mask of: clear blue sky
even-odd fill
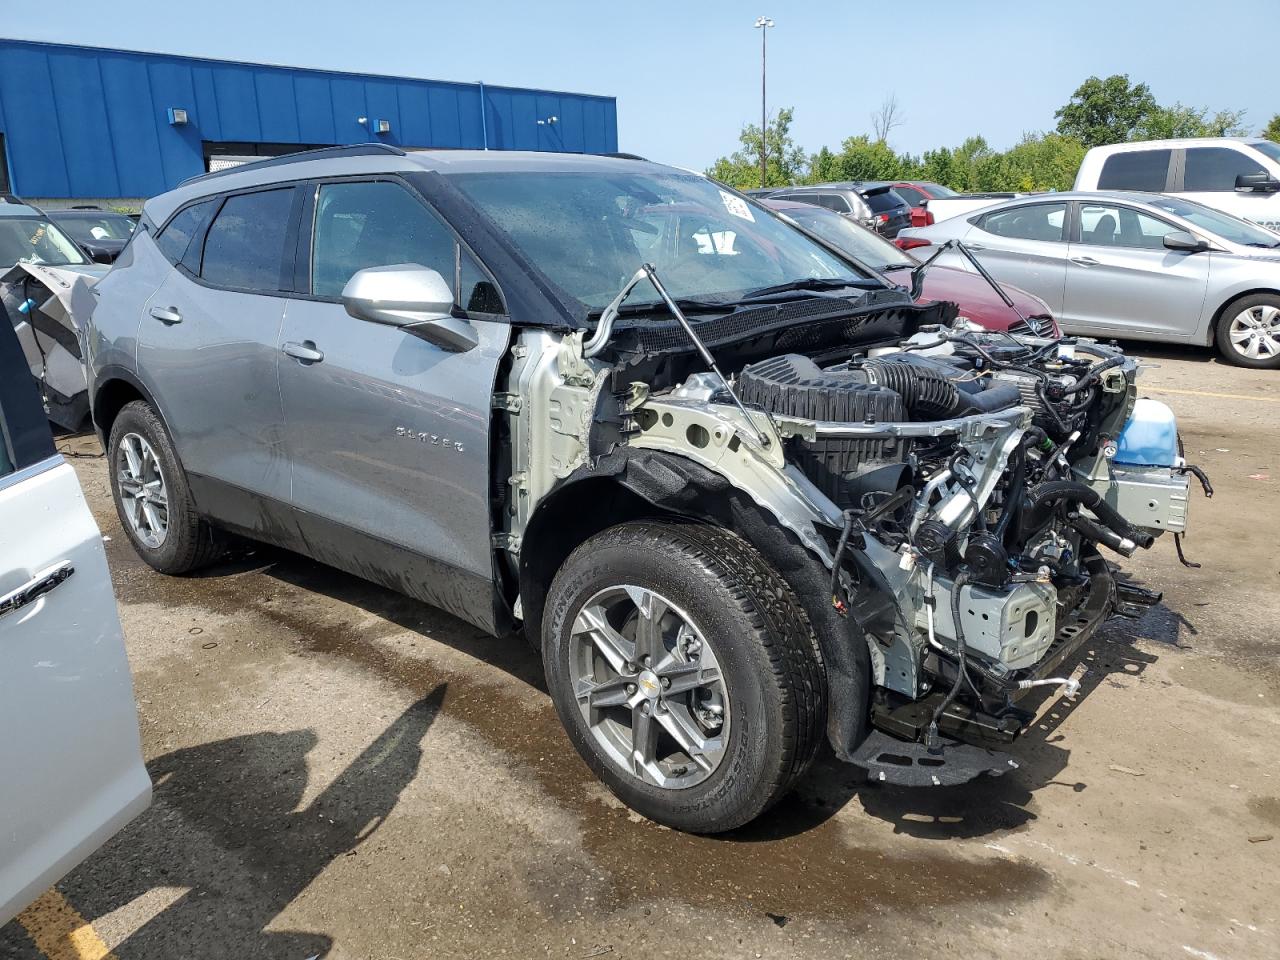
[[[1280,103],[1255,34],[1273,35],[1280,10],[1275,0],[1213,4],[1184,0],[1051,3],[915,0],[909,3],[761,2],[702,0],[487,2],[480,0],[216,0],[206,3],[129,0],[62,0],[44,5],[4,2],[25,12],[6,18],[0,30],[11,37],[365,72],[538,87],[614,95],[618,101],[620,149],[699,170],[734,148],[743,122],[759,122],[760,32],[751,27],[758,14],[772,15],[777,25],[769,33],[769,107],[794,106],[796,139],[809,152],[870,129],[869,113],[895,92],[906,122],[889,137],[895,147],[916,152],[982,133],[996,148],[1011,145],[1025,131],[1053,128],[1053,112],[1086,76],[1125,73],[1148,83],[1159,102],[1246,110],[1252,131],[1265,125]]]

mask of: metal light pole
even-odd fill
[[[755,22],[754,27],[762,30],[762,67],[761,108],[762,112],[760,158],[760,187],[764,189],[766,185],[767,171],[767,140],[766,136],[767,124],[766,96],[767,30],[775,25],[772,19],[762,16]]]

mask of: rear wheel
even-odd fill
[[[225,552],[222,537],[196,511],[185,475],[164,425],[146,401],[135,401],[124,405],[112,424],[107,453],[112,493],[122,526],[138,554],[159,573],[180,574],[207,565]]]
[[[1217,345],[1227,362],[1240,366],[1269,369],[1280,368],[1280,296],[1272,294],[1257,294],[1241,298],[1228,305],[1224,310],[1217,327]]]
[[[729,531],[701,524],[650,520],[616,526],[588,540],[571,555],[552,583],[543,622],[543,653],[552,699],[572,742],[597,775],[628,805],[651,819],[682,830],[711,833],[745,825],[784,795],[812,760],[825,724],[825,676],[812,629],[788,587],[747,543]]]

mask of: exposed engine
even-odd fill
[[[1145,400],[1134,417],[1136,365],[1118,350],[1091,341],[1026,339],[963,328],[925,330],[900,346],[821,367],[801,354],[779,356],[743,367],[736,381],[743,402],[768,412],[790,436],[788,457],[842,512],[844,524],[835,548],[832,603],[864,628],[872,648],[875,677],[882,689],[874,717],[883,730],[936,743],[941,731],[970,741],[1007,742],[1028,718],[1014,704],[1031,687],[1074,683],[1049,674],[1101,620],[1115,612],[1136,615],[1160,597],[1114,580],[1098,546],[1126,555],[1151,546],[1158,533],[1183,530],[1189,470],[1176,454],[1172,417],[1162,405]],[[1168,431],[1132,463],[1133,436],[1158,434],[1167,419]],[[1125,510],[1142,500],[1145,511]]]

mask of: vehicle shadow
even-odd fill
[[[318,593],[385,620],[386,632],[409,631],[503,670],[514,678],[544,693],[546,689],[540,657],[519,633],[494,636],[431,605],[281,548],[245,542],[234,547],[227,559],[211,567],[189,574],[187,578],[226,583],[229,596],[234,591],[243,603],[243,591],[232,583],[239,574],[254,574],[298,590]],[[266,603],[256,602],[258,612],[295,629],[313,651],[338,654],[357,661],[388,656],[374,649],[370,642],[378,632],[340,622],[326,624],[314,611],[294,615],[288,603]]]
[[[424,737],[439,712],[446,690],[443,684],[405,710],[310,803],[300,808],[307,786],[307,756],[319,743],[312,729],[256,733],[174,751],[147,764],[155,785],[153,805],[59,885],[82,913],[91,920],[135,902],[157,888],[186,888],[186,892],[130,934],[113,952],[118,958],[275,958],[299,960],[325,955],[333,945],[329,936],[316,933],[266,929],[336,858],[354,853],[392,813],[404,789],[418,775]]]

